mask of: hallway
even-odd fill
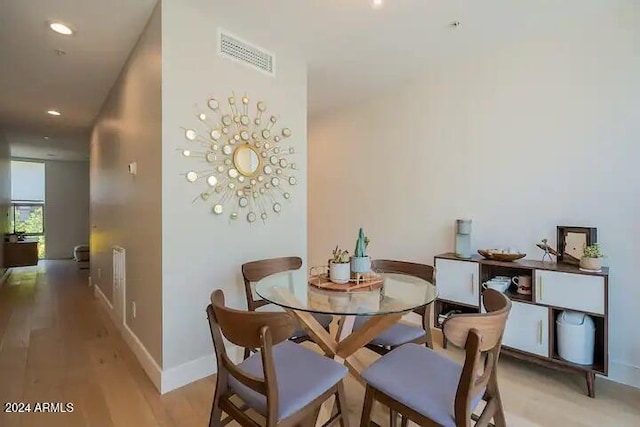
[[[176,393],[160,396],[126,345],[93,297],[93,288],[87,286],[87,270],[79,270],[76,264],[70,261],[45,261],[38,267],[16,269],[0,291],[0,402],[18,402],[31,403],[31,414],[0,413],[0,427],[30,426],[66,427],[83,426],[175,426],[206,425],[214,386],[212,378],[202,380]],[[73,402],[73,413],[33,413],[35,402]]]
[[[162,396],[156,390],[115,328],[93,296],[93,288],[87,286],[87,270],[80,270],[73,261],[44,261],[37,267],[15,269],[7,282],[0,289],[0,402],[30,402],[32,414],[0,413],[0,427],[13,427],[148,426],[207,426],[214,384],[214,376],[206,378]],[[598,380],[597,399],[585,397],[581,378],[574,375],[554,372],[504,357],[500,366],[500,384],[510,426],[522,427],[545,426],[636,425],[640,417],[640,391],[610,381]],[[352,379],[348,379],[347,388],[351,426],[358,425],[363,395],[362,387]],[[73,413],[33,413],[36,402],[73,403]],[[375,421],[387,425],[387,414],[379,407]]]

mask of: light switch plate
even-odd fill
[[[133,162],[128,165],[128,173],[132,175],[137,175],[137,162]]]

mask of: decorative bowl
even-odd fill
[[[500,252],[496,249],[479,249],[478,253],[487,259],[499,261],[510,262],[523,258],[527,255],[523,253],[506,253]]]

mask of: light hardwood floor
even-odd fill
[[[13,402],[71,402],[75,405],[72,413],[0,414],[0,427],[25,426],[124,426],[207,426],[215,377],[206,378],[165,395],[160,396],[94,298],[92,289],[87,286],[87,271],[78,269],[76,263],[64,261],[49,261],[36,268],[16,269],[9,281],[0,290],[0,403]],[[500,362],[500,384],[510,426],[640,426],[640,390],[598,379],[596,400],[585,397],[582,377],[561,373],[504,358]],[[349,379],[347,385],[352,427],[358,425],[364,390],[354,379]],[[386,413],[380,406],[373,417],[382,425],[388,425]],[[461,357],[457,352],[449,351],[453,357]]]

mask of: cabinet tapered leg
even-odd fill
[[[593,372],[586,372],[585,377],[586,375],[587,390],[588,397],[595,398],[595,373]]]

